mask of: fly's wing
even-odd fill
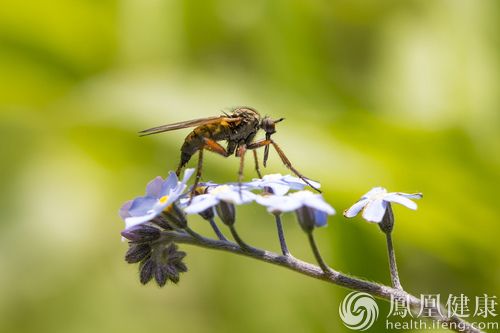
[[[161,126],[150,128],[139,132],[139,136],[145,136],[174,130],[198,126],[215,123],[225,123],[223,122],[230,123],[242,121],[240,117],[236,117],[232,118],[223,116],[216,116],[214,117],[210,117],[191,120],[169,124]]]

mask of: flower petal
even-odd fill
[[[384,197],[385,201],[397,203],[402,205],[410,209],[415,210],[417,209],[417,204],[406,197],[403,196],[396,193],[392,193]]]
[[[286,194],[289,191],[290,187],[290,186],[281,182],[277,182],[273,183],[268,183],[266,186],[272,189],[273,193],[273,194],[281,196]]]
[[[381,199],[377,199],[368,203],[365,207],[363,211],[363,215],[362,215],[365,220],[372,222],[381,222],[386,211],[387,206],[387,202]]]
[[[369,199],[372,197],[382,193],[387,193],[387,191],[385,188],[381,187],[374,187],[368,192],[362,196],[362,199]]]
[[[133,201],[130,207],[129,212],[130,216],[140,216],[144,215],[150,210],[151,210],[158,200],[155,198],[147,196],[143,197],[139,197],[133,200]]]
[[[419,199],[423,198],[423,194],[421,193],[415,193],[411,194],[400,192],[396,192],[396,194],[400,195],[409,199]]]
[[[369,201],[368,199],[360,199],[359,201],[354,204],[349,208],[344,211],[343,215],[347,218],[351,218],[355,216],[366,206]]]
[[[321,195],[313,195],[315,196],[303,202],[304,205],[314,208],[315,210],[319,210],[329,215],[331,215],[335,214],[335,210],[332,206],[325,202]]]
[[[128,200],[130,201],[125,202],[122,206],[119,211],[119,214],[122,219],[124,219],[131,216],[129,212],[129,210],[133,202],[133,200]]]
[[[207,194],[205,195],[201,195],[194,197],[190,205],[189,205],[183,210],[188,214],[192,214],[199,213],[207,209],[216,205],[219,201],[214,196]]]
[[[283,177],[284,181],[290,184],[290,185],[293,189],[300,190],[304,188],[306,186],[310,186],[303,179],[289,175],[287,175]],[[320,183],[307,178],[305,179],[313,186],[317,188],[318,188],[322,187]]]
[[[267,182],[271,182],[283,180],[281,179],[285,177],[280,174],[281,173],[278,173],[274,174],[270,174],[264,175],[262,179],[258,178],[254,178],[253,181],[260,181],[265,183]]]
[[[231,203],[238,205],[248,203],[255,200],[256,195],[251,192],[242,189],[240,193],[240,191],[236,186],[235,188],[231,188],[231,190],[222,191],[216,194],[216,196],[219,200]]]
[[[189,179],[193,174],[195,170],[194,168],[189,168],[184,171],[184,174],[182,182],[184,184],[186,184]]]
[[[165,181],[163,182],[160,195],[158,196],[160,197],[165,195],[169,195],[172,188],[175,188],[178,184],[178,179],[175,173],[171,171],[170,173],[169,171],[169,175]]]
[[[157,216],[157,212],[152,211],[149,213],[141,216],[133,217],[129,217],[125,219],[126,228],[124,229],[128,229],[132,227],[149,221],[155,217]]]
[[[318,227],[326,226],[327,224],[327,222],[328,214],[322,211],[317,210],[316,209],[314,213],[315,215],[315,226]]]
[[[266,207],[269,212],[277,212],[275,211],[284,212],[288,212],[296,210],[303,205],[300,200],[294,200],[289,197],[291,196],[285,196],[269,195],[267,196],[257,196],[256,201],[257,203]]]
[[[159,198],[160,196],[161,191],[162,187],[164,181],[162,177],[158,176],[152,180],[147,184],[146,191],[146,196],[150,196],[152,197]]]

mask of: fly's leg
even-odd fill
[[[267,162],[269,154],[269,144],[268,144],[266,145],[265,145],[264,149],[263,166],[265,167],[267,166]],[[266,134],[266,140],[267,140],[271,141],[270,134]]]
[[[199,148],[198,163],[196,173],[195,181],[192,188],[190,195],[190,199],[188,204],[192,204],[191,203],[194,197],[196,189],[201,178],[202,173],[203,159],[203,148],[201,148],[200,150]]]
[[[309,182],[307,178],[303,175],[296,169],[295,169],[290,161],[285,154],[277,144],[271,139],[263,139],[265,140],[260,140],[253,143],[247,146],[247,148],[253,150],[257,149],[261,147],[266,147],[272,145],[278,154],[284,165],[294,173],[298,177],[305,182],[305,183],[318,192],[321,193],[321,191]]]
[[[255,170],[259,178],[262,179],[262,175],[260,171],[259,161],[258,160],[257,152],[254,148],[254,150],[252,150],[254,158],[255,164]]]
[[[239,188],[240,198],[242,198],[242,192],[241,190],[242,186],[241,186],[243,178],[244,164],[244,159],[247,148],[245,144],[243,144],[239,146],[237,151],[236,154],[237,157],[240,157],[240,162],[238,174],[238,184]]]
[[[244,164],[244,160],[245,154],[247,149],[245,144],[244,144],[240,146],[239,146],[237,151],[236,154],[237,157],[240,157],[240,162],[238,174],[238,181],[241,185],[241,183],[243,179]]]
[[[180,173],[183,167],[182,163],[180,164],[179,165],[176,171],[176,175],[179,179],[180,175]]]
[[[205,149],[223,156],[227,158],[228,154],[224,147],[223,147],[215,141],[204,137],[204,146],[199,149],[199,155],[195,181],[192,188],[190,198],[189,204],[190,204],[194,196],[196,189],[201,178],[202,173],[203,161],[203,152]]]
[[[204,139],[204,144],[203,148],[210,151],[218,154],[224,157],[228,157],[230,154],[225,148],[215,141],[211,139],[205,138]]]

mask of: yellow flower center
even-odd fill
[[[165,204],[168,200],[169,196],[167,195],[164,196],[159,199],[160,204]],[[164,208],[165,213],[166,212],[170,212],[172,210],[173,206],[173,204],[171,204]]]
[[[159,201],[161,204],[165,204],[166,203],[168,199],[168,195],[164,195],[166,196],[162,196],[159,200]]]

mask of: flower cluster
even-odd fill
[[[160,246],[163,242],[159,241],[163,233],[172,231],[193,233],[187,225],[186,215],[199,214],[212,222],[215,215],[227,226],[233,227],[236,220],[236,211],[235,206],[255,202],[265,207],[272,214],[295,212],[303,230],[310,233],[314,228],[326,225],[327,215],[332,215],[336,211],[319,195],[303,189],[308,185],[299,178],[288,175],[283,176],[279,174],[267,175],[262,178],[243,183],[216,184],[212,183],[201,183],[194,189],[188,189],[187,182],[195,169],[187,169],[181,182],[172,171],[166,179],[157,177],[148,183],[145,195],[126,202],[120,210],[120,215],[125,223],[125,228],[122,232],[122,236],[129,241],[129,249],[125,257],[127,263],[140,263],[140,281],[147,284],[153,276],[160,287],[169,279],[174,282],[178,281],[179,273],[186,270],[181,260],[185,254],[176,250],[171,243],[167,246]],[[232,228],[236,240],[240,245],[244,244]],[[217,228],[216,232],[220,239],[226,241]],[[316,187],[320,187],[319,183],[310,181]],[[171,258],[178,258],[178,262]],[[180,252],[184,255],[175,255]]]
[[[210,223],[220,242],[230,243],[219,229],[215,221],[215,216],[228,227],[236,243],[245,251],[256,250],[244,242],[235,230],[236,214],[236,206],[254,202],[266,208],[268,212],[275,216],[283,256],[290,255],[285,241],[280,214],[294,212],[302,229],[307,234],[316,258],[324,272],[328,274],[329,268],[321,257],[312,233],[316,227],[326,226],[328,215],[336,214],[334,208],[327,203],[321,195],[305,189],[308,184],[302,179],[288,175],[272,174],[249,182],[221,184],[211,183],[198,183],[196,188],[188,187],[187,183],[195,169],[187,169],[181,181],[172,171],[166,179],[157,177],[147,184],[145,195],[126,202],[120,210],[120,215],[125,223],[125,228],[121,233],[124,239],[129,240],[129,248],[124,259],[131,264],[139,263],[141,283],[145,284],[154,279],[159,286],[165,285],[169,279],[173,283],[178,283],[180,273],[187,272],[187,267],[182,261],[186,254],[179,250],[172,239],[172,235],[191,237],[202,239],[204,238],[189,228],[187,221],[190,214],[199,214]],[[418,199],[422,197],[421,193],[411,194],[396,192],[389,193],[384,188],[376,187],[361,197],[361,199],[343,213],[345,217],[352,218],[362,211],[363,218],[370,222],[377,222],[385,233],[392,232],[393,220],[391,203],[397,203],[415,210],[417,205],[410,199]],[[312,186],[319,189],[320,183],[309,181]]]
[[[174,283],[178,283],[180,273],[187,272],[187,267],[181,260],[186,256],[185,252],[179,251],[176,245],[172,243],[155,242],[161,238],[161,230],[153,226],[144,224],[134,226],[123,231],[122,236],[129,240],[129,248],[124,258],[129,264],[140,263],[140,282],[145,285],[154,277],[159,286],[164,286],[169,279]]]

